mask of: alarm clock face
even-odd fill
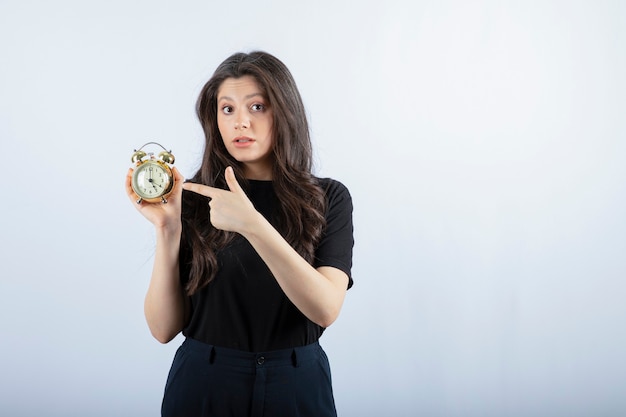
[[[161,163],[154,161],[146,161],[134,169],[132,180],[132,187],[136,194],[141,198],[149,202],[153,200],[155,201],[168,194],[172,187],[172,176],[171,172],[167,166]]]

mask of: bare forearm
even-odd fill
[[[323,327],[329,327],[338,316],[345,297],[347,287],[348,277],[342,272],[330,267],[317,270],[304,260],[262,216],[258,215],[250,225],[244,235],[267,265],[283,291],[291,301],[307,318]]]
[[[156,233],[157,242],[153,270],[148,290],[145,298],[144,311],[149,328],[154,337],[162,343],[167,343],[181,331],[185,323],[186,305],[184,294],[180,284],[178,265],[179,267],[180,228],[173,230],[168,230],[164,228],[157,228]]]

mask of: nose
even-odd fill
[[[250,124],[250,122],[248,118],[242,117],[240,117],[236,120],[235,125],[235,129],[240,129],[249,128]]]

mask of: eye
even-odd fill
[[[223,106],[222,108],[222,112],[225,114],[231,114],[233,110],[231,106]]]
[[[255,112],[261,112],[265,110],[265,105],[258,103],[257,104],[253,104],[251,107],[251,110]]]

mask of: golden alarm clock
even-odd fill
[[[148,142],[138,149],[132,154],[131,160],[135,165],[133,172],[131,184],[133,190],[138,197],[137,204],[139,204],[143,201],[150,203],[158,202],[167,203],[167,197],[172,190],[174,182],[173,174],[170,166],[174,163],[175,159],[173,154],[161,145],[155,142]],[[146,152],[141,150],[148,145],[156,145],[164,149],[155,157],[154,152]]]

